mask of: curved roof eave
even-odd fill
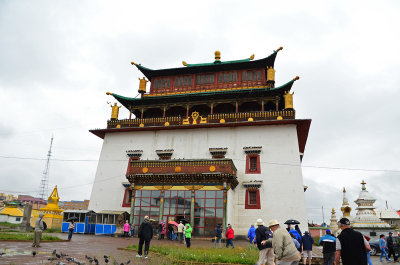
[[[204,92],[192,93],[170,95],[160,96],[150,96],[142,98],[131,98],[112,93],[108,93],[111,95],[121,104],[128,109],[135,106],[156,105],[164,103],[175,102],[187,102],[200,100],[213,99],[226,99],[230,97],[233,98],[256,97],[266,97],[271,96],[280,95],[287,91],[290,91],[292,87],[294,82],[298,79],[296,78],[280,86],[274,88],[270,88],[262,87],[264,88],[241,89],[225,91]]]
[[[216,64],[203,64],[195,65],[188,67],[171,68],[165,69],[154,70],[143,66],[139,64],[132,63],[150,80],[155,77],[166,76],[182,75],[202,73],[223,71],[248,69],[259,68],[274,67],[275,58],[280,48],[268,56],[262,59],[256,60],[251,60],[247,61],[243,60],[223,62]]]

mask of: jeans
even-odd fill
[[[323,253],[323,265],[333,265],[333,263],[335,260],[335,252],[330,252],[332,253]]]
[[[388,250],[388,257],[390,258],[393,253],[393,258],[396,262],[397,261],[398,257],[396,257],[396,255],[394,251],[394,248],[393,247],[389,247]]]
[[[141,238],[139,241],[138,254],[141,255],[142,255],[143,242],[145,245],[144,255],[147,256],[149,251],[149,249],[150,241],[145,241],[145,240]]]
[[[219,248],[221,248],[221,238],[216,237],[214,241],[214,247],[216,247],[218,241],[219,245]]]
[[[135,229],[131,230],[131,237],[134,237],[135,230],[133,230]]]
[[[373,265],[373,264],[370,258],[370,253],[371,252],[367,251],[367,259],[368,265]]]
[[[190,248],[191,244],[191,238],[185,238],[187,248]]]
[[[388,261],[389,259],[389,258],[386,252],[386,249],[384,248],[381,249],[380,261],[382,261],[382,260],[383,255],[385,255],[385,257]]]
[[[68,240],[71,240],[73,232],[73,229],[69,229],[68,234]]]
[[[233,239],[227,239],[226,242],[226,248],[230,247],[228,246],[231,245],[233,249],[234,247]]]

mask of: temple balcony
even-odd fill
[[[295,110],[281,110],[279,111],[262,111],[248,112],[226,113],[211,114],[204,116],[193,116],[193,114],[187,118],[177,116],[175,117],[146,118],[141,118],[116,120],[109,120],[107,123],[107,129],[120,128],[163,126],[185,126],[197,124],[209,124],[230,123],[273,120],[291,120],[295,119]]]

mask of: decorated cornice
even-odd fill
[[[210,154],[211,154],[213,158],[225,158],[226,153],[228,149],[229,148],[209,148]]]
[[[126,153],[128,157],[139,158],[142,156],[143,152],[143,150],[127,150]]]
[[[244,147],[243,149],[246,154],[257,154],[261,153],[262,146],[250,146],[248,147]]]
[[[242,185],[247,189],[259,189],[262,185],[263,181],[262,180],[258,181],[259,180],[253,180],[255,181],[243,182]]]
[[[156,150],[156,152],[160,159],[169,159],[171,158],[174,151],[174,149],[167,149],[163,150]]]

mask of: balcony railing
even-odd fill
[[[205,124],[228,123],[236,122],[253,121],[271,120],[284,119],[282,120],[291,119],[295,119],[295,110],[283,110],[279,111],[268,111],[246,112],[235,113],[219,114],[210,114],[206,117],[200,116],[194,121],[192,117],[187,118],[179,117],[150,118],[138,119],[109,120],[107,123],[107,128],[117,128],[140,127],[161,126],[165,126],[180,125],[184,126],[196,124]]]

